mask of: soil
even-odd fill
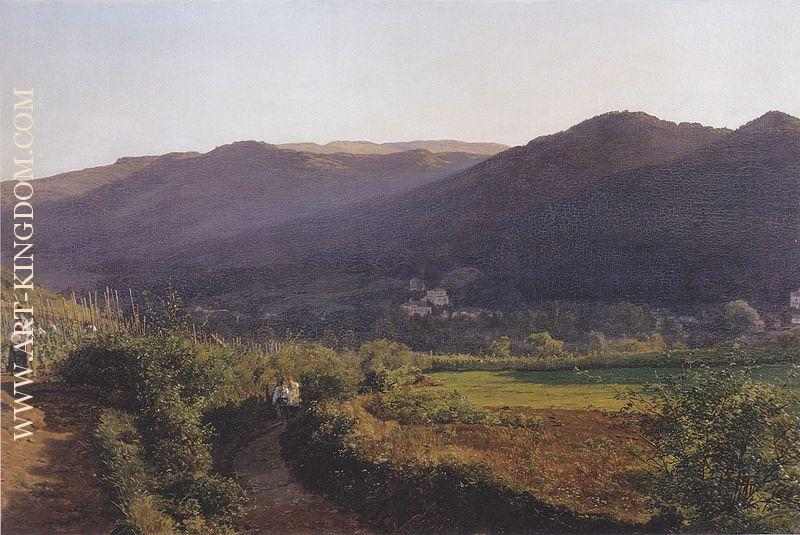
[[[239,451],[233,463],[233,469],[247,491],[252,505],[241,526],[242,532],[248,535],[263,534],[312,535],[366,535],[373,533],[360,523],[356,515],[339,509],[326,498],[308,491],[292,474],[282,455],[279,440],[285,426],[281,423],[272,422],[263,428],[263,432],[255,433]]]
[[[2,380],[2,529],[3,535],[108,535],[114,524],[114,510],[107,500],[97,479],[90,439],[94,421],[94,406],[86,401],[86,396],[57,384],[29,385],[29,391],[34,397],[28,402],[35,408],[21,414],[33,422],[34,435],[13,441],[13,382],[9,375],[4,374]]]

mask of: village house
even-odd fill
[[[448,294],[446,289],[440,288],[435,288],[427,291],[424,300],[433,306],[444,307],[449,306],[450,302]]]
[[[791,292],[790,295],[791,320],[791,324],[796,325],[800,325],[800,289]]]
[[[456,320],[460,320],[475,321],[479,320],[484,313],[484,309],[474,308],[464,308],[454,311],[451,316],[451,319]]]
[[[409,318],[418,317],[428,317],[432,312],[432,307],[427,305],[424,300],[417,301],[413,300],[409,300],[409,302],[402,304],[400,308]]]

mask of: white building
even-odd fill
[[[432,307],[427,305],[424,301],[414,301],[412,300],[403,304],[400,308],[405,312],[408,317],[425,317],[429,316],[432,312]]]
[[[484,313],[484,309],[472,308],[464,308],[456,310],[452,313],[451,318],[455,320],[462,320],[475,321],[479,320]]]
[[[793,291],[790,294],[790,307],[794,309],[800,309],[800,289]]]
[[[449,306],[450,302],[448,294],[446,289],[440,288],[435,288],[427,291],[424,300],[430,304],[430,305],[444,307]]]
[[[790,304],[791,324],[796,325],[800,325],[800,289],[790,292]]]

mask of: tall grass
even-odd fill
[[[547,357],[507,357],[501,358],[466,355],[421,355],[417,357],[417,363],[424,371],[463,371],[470,370],[493,371],[505,370],[526,371],[545,371],[581,369],[687,367],[700,363],[713,366],[735,364],[747,364],[800,363],[800,347],[781,347],[776,345],[771,347],[751,348],[721,347],[697,349],[670,350],[666,351],[635,354],[619,354],[581,355],[569,354]]]

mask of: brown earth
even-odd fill
[[[279,439],[284,429],[284,423],[273,423],[255,435],[242,447],[233,463],[233,469],[247,491],[252,504],[241,526],[242,532],[248,535],[263,534],[279,534],[284,535],[315,534],[367,535],[372,532],[362,525],[354,514],[339,509],[324,497],[307,491],[292,474],[282,455]]]
[[[77,392],[52,384],[31,385],[30,392],[34,397],[29,403],[35,408],[23,413],[33,423],[34,435],[17,441],[13,441],[13,384],[10,377],[4,374],[2,386],[2,532],[6,535],[108,535],[114,523],[114,513],[97,480],[90,440],[95,407]]]

